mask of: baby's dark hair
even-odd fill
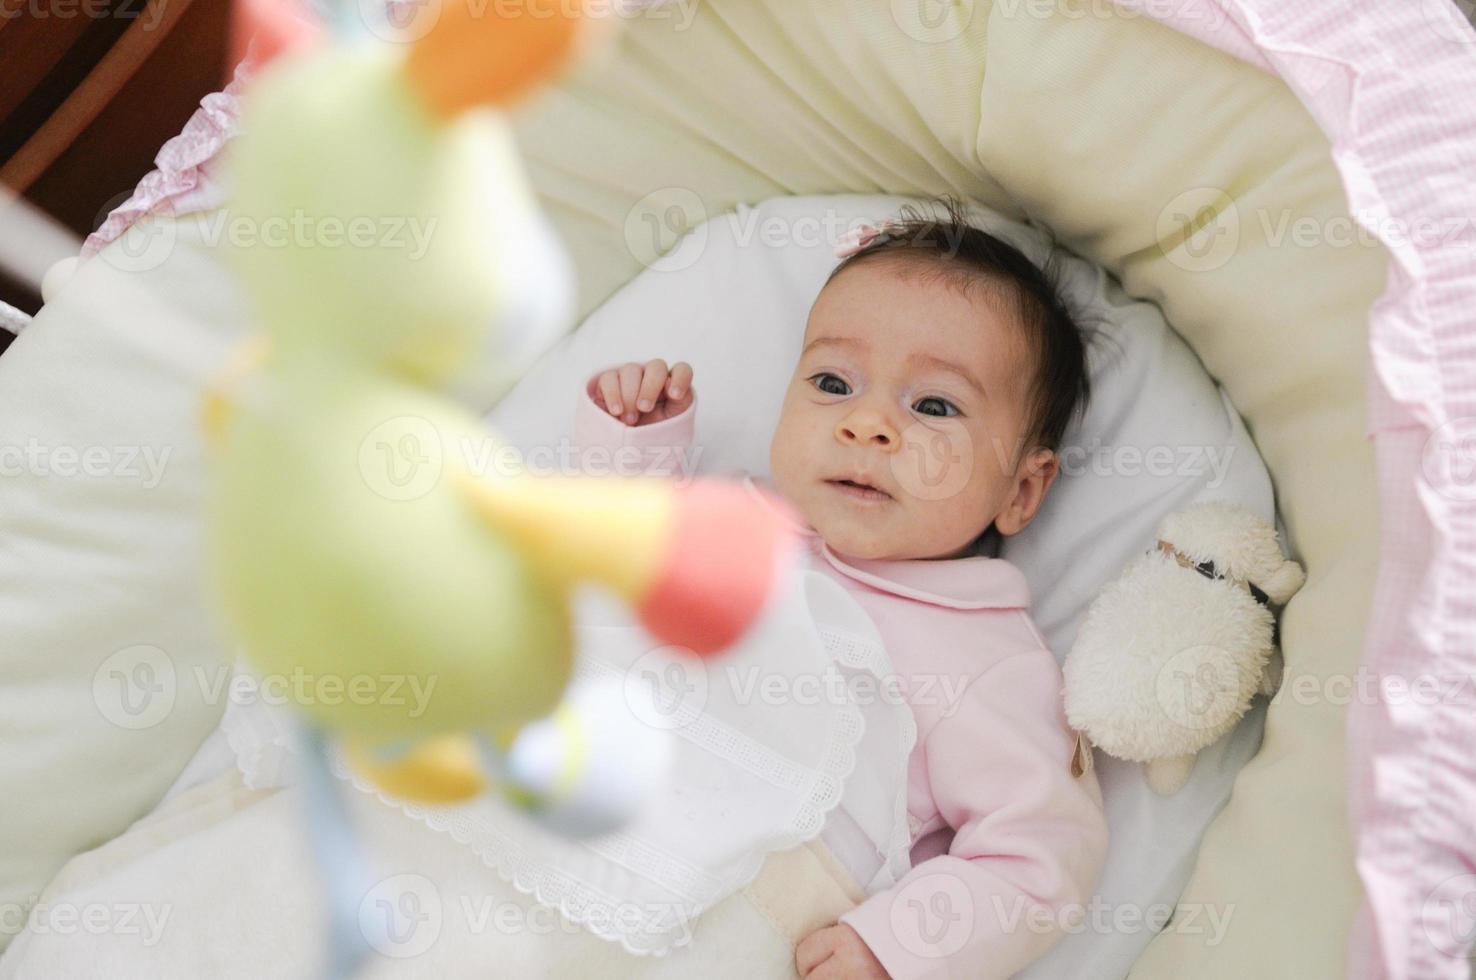
[[[924,273],[947,278],[965,288],[984,287],[1010,305],[1036,363],[1029,396],[1031,408],[1020,456],[1040,446],[1057,452],[1074,413],[1084,412],[1091,393],[1083,324],[1066,302],[1058,285],[1058,271],[1053,258],[1042,268],[1005,240],[969,224],[957,200],[942,199],[923,206],[908,206],[884,225],[880,234],[840,262],[830,275],[832,280],[850,266],[884,255],[922,260]]]

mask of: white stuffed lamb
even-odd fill
[[[1257,692],[1273,694],[1279,682],[1272,657],[1276,644],[1275,620],[1270,607],[1284,605],[1305,581],[1302,567],[1282,555],[1274,526],[1239,505],[1211,501],[1167,516],[1158,529],[1158,547],[1136,559],[1094,599],[1064,667],[1066,712],[1071,723],[1111,756],[1145,763],[1148,782],[1160,794],[1176,793],[1187,779],[1197,753],[1231,731]]]

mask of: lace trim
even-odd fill
[[[470,813],[423,806],[391,797],[346,768],[336,755],[333,761],[333,772],[361,791],[469,848],[513,887],[605,940],[618,944],[631,955],[661,957],[692,942],[693,930],[680,928],[723,899],[747,886],[758,876],[769,853],[790,849],[818,836],[827,816],[840,802],[845,781],[855,768],[855,749],[865,729],[861,713],[855,704],[841,705],[810,795],[786,832],[752,848],[731,873],[723,877],[687,867],[692,894],[681,894],[691,907],[678,910],[673,903],[661,909],[642,909],[637,926],[623,930],[610,924],[618,918],[605,913],[620,908],[622,918],[631,919],[629,901],[602,891],[583,879],[551,868],[509,835],[497,831],[495,821],[469,819]],[[599,846],[584,845],[621,865],[631,866],[616,856],[632,842],[647,850],[650,846],[617,833],[602,840]],[[673,862],[672,856],[655,851],[661,861]],[[724,725],[727,731],[749,742],[748,737]],[[515,813],[501,804],[492,805],[505,814]],[[684,738],[695,724],[679,731]],[[710,734],[696,740],[706,745]]]
[[[917,739],[916,720],[910,708],[899,713],[899,734],[904,771],[902,791],[897,794],[892,824],[892,835],[886,843],[884,866],[891,880],[874,879],[868,890],[872,892],[901,879],[911,868],[911,853],[916,821],[908,809],[908,764]],[[822,626],[818,628],[822,640],[839,662],[854,669],[867,671],[882,679],[891,669],[890,657],[879,643],[839,628]]]
[[[258,686],[255,697],[243,701],[229,700],[220,727],[246,786],[251,789],[267,789],[288,785],[295,777],[295,758],[298,752],[291,714],[285,709],[273,706],[261,700]],[[232,684],[238,675],[255,679],[255,674],[243,663],[238,662],[233,668]]]
[[[536,843],[498,829],[527,819],[496,797],[480,800],[478,809],[425,806],[391,797],[348,769],[337,752],[330,762],[334,773],[368,796],[468,848],[515,889],[632,955],[661,957],[692,942],[691,922],[714,905],[754,881],[770,853],[795,847],[820,835],[828,816],[841,802],[845,783],[856,767],[856,748],[866,731],[863,713],[852,700],[838,706],[818,768],[800,766],[727,724],[710,717],[695,718],[675,733],[783,788],[799,789],[810,779],[810,791],[785,830],[756,844],[723,875],[696,867],[637,838],[617,833],[584,845],[613,864],[645,878],[642,869],[660,871],[650,883],[677,896],[678,901],[634,901],[551,864]],[[221,725],[246,784],[254,788],[285,785],[293,780],[297,749],[284,710],[258,703],[238,712],[228,712]],[[834,666],[885,676],[891,661],[878,643],[858,634],[817,624],[817,633]],[[911,841],[904,784],[887,852],[888,864],[899,877],[906,870]],[[911,710],[903,710],[900,725],[904,766],[917,735]],[[580,671],[621,673],[613,666],[593,662],[580,664]]]

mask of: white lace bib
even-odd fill
[[[462,843],[520,890],[631,953],[660,955],[691,939],[693,919],[755,878],[766,856],[820,836],[867,892],[883,888],[907,869],[910,840],[906,808],[907,761],[916,735],[911,713],[879,680],[890,676],[891,664],[870,619],[839,585],[817,572],[796,571],[743,641],[719,658],[703,662],[657,647],[624,608],[593,590],[579,595],[575,608],[578,657],[575,685],[611,675],[623,679],[631,708],[677,743],[671,778],[632,822],[617,832],[577,843],[548,832],[492,793],[455,807],[427,807],[388,798],[336,766],[355,786]],[[249,700],[231,704],[221,725],[249,786],[283,785],[296,780],[289,718],[283,708]]]

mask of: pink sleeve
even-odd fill
[[[957,831],[948,852],[919,863],[891,889],[875,894],[840,919],[858,932],[894,980],[934,977],[1007,978],[1036,959],[1079,922],[1104,863],[1107,830],[1094,773],[1071,776],[1076,741],[1061,708],[1061,673],[1048,651],[1013,655],[971,682],[956,712],[938,722],[924,743],[929,784],[941,816]]]
[[[697,393],[695,387],[691,391],[692,401],[681,414],[662,421],[640,426],[629,426],[599,407],[593,398],[599,371],[587,380],[578,398],[574,422],[574,441],[579,450],[580,470],[591,475],[637,475],[690,476],[696,468],[692,453]]]

